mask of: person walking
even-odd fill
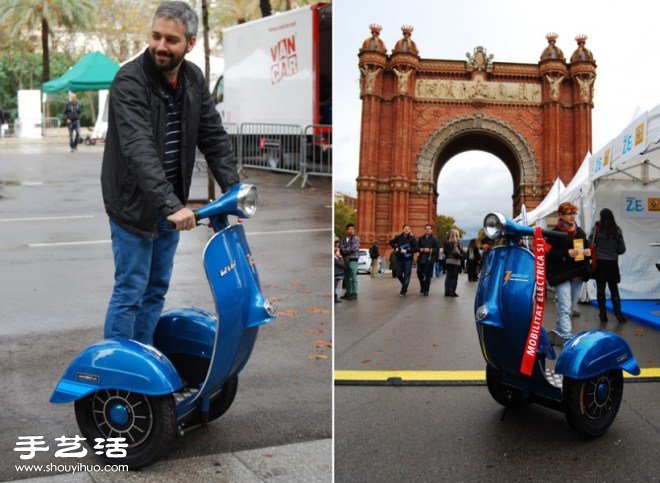
[[[596,282],[597,290],[597,297],[600,321],[604,323],[608,321],[606,311],[605,287],[609,286],[614,314],[620,323],[624,323],[628,320],[621,311],[621,301],[618,288],[621,279],[618,263],[618,257],[626,252],[626,248],[622,231],[617,225],[612,211],[605,207],[600,213],[600,218],[593,227],[589,238],[592,243],[592,253],[595,249],[595,270],[592,275]]]
[[[390,253],[389,258],[389,270],[390,268],[392,274],[392,278],[397,278],[397,272],[396,270],[398,261],[397,254],[396,250],[392,250]],[[392,238],[395,238],[397,234],[393,234]]]
[[[412,234],[409,224],[403,225],[403,232],[398,235],[390,241],[390,246],[396,251],[397,257],[397,277],[401,285],[400,296],[406,296],[410,280],[413,258],[413,254],[418,251],[417,242],[416,238]]]
[[[575,222],[575,218],[578,212],[578,207],[569,202],[564,202],[559,205],[558,211],[559,219],[553,230],[567,234],[566,238],[558,239],[553,238],[548,240],[551,246],[547,254],[547,280],[549,285],[554,287],[557,298],[558,316],[556,331],[550,331],[549,336],[552,343],[556,345],[562,345],[573,337],[571,321],[571,316],[578,299],[583,282],[588,280],[590,270],[588,258],[592,255],[586,234]]]
[[[379,256],[380,256],[377,242],[375,240],[373,244],[369,251],[371,262],[371,278],[375,278],[377,277],[379,261]]]
[[[203,152],[210,170],[224,193],[240,182],[230,138],[224,129],[202,72],[198,67],[183,59],[196,43],[198,19],[193,9],[186,2],[164,2],[157,7],[150,26],[149,44],[142,55],[124,65],[117,73],[110,88],[108,130],[102,162],[101,183],[105,208],[109,218],[115,268],[113,292],[107,310],[103,337],[129,338],[152,346],[154,332],[161,314],[172,273],[174,256],[179,240],[179,232],[196,227],[195,215],[187,206],[197,146]],[[174,229],[168,228],[167,221],[174,225]]]
[[[468,246],[466,263],[467,265],[468,282],[474,282],[478,281],[478,270],[480,265],[481,259],[481,255],[477,246],[477,239],[471,239]]]
[[[80,128],[81,106],[77,100],[77,96],[75,93],[70,95],[70,100],[66,103],[63,115],[66,120],[66,124],[69,131],[69,141],[71,152],[77,151],[77,147],[80,136]],[[75,139],[73,135],[74,131],[76,134]]]
[[[439,241],[433,234],[433,226],[430,224],[426,224],[424,234],[418,240],[418,246],[419,254],[417,260],[417,273],[420,283],[421,293],[425,296],[429,295],[431,280],[433,275],[433,271],[440,247]]]
[[[340,253],[344,259],[345,267],[345,279],[346,291],[342,298],[348,300],[353,300],[357,299],[358,286],[357,273],[359,254],[359,239],[355,232],[355,226],[352,222],[346,225],[346,237],[340,243]]]
[[[337,237],[335,237],[334,242],[334,299],[335,303],[341,303],[337,292],[339,285],[344,278],[345,266],[344,260],[340,252],[340,239]]]
[[[449,236],[443,247],[443,251],[445,255],[446,276],[445,279],[445,297],[459,297],[456,292],[457,288],[458,277],[461,270],[461,266],[464,255],[464,249],[459,237],[459,232],[455,229],[450,229]]]

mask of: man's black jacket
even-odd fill
[[[162,163],[167,106],[163,74],[158,71],[146,49],[144,54],[121,68],[114,79],[110,91],[108,126],[101,177],[103,195],[106,211],[112,220],[126,228],[144,235],[156,236],[158,217],[169,215],[184,207],[188,198],[195,158],[196,145],[204,154],[208,165],[223,191],[240,182],[229,136],[223,128],[200,69],[188,61],[182,61],[179,79],[184,85],[181,130],[181,178],[183,182],[183,200],[178,199],[171,184],[166,178]]]

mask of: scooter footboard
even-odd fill
[[[171,362],[159,351],[154,348],[129,339],[106,339],[89,346],[76,356],[55,389],[50,399],[50,403],[66,403],[80,399],[94,392],[105,389],[117,389],[149,395],[160,395],[172,393],[181,388],[183,384]]]
[[[633,375],[638,375],[640,370],[637,362],[625,340],[612,332],[598,331],[594,330],[580,333],[566,345],[558,359],[554,372],[573,379],[587,379],[613,369],[621,369]]]

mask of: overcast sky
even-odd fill
[[[461,60],[478,45],[484,46],[497,62],[537,63],[547,43],[545,36],[549,31],[559,33],[557,44],[568,59],[577,46],[574,37],[579,34],[588,34],[587,47],[593,52],[597,65],[593,117],[593,147],[595,152],[616,135],[631,121],[636,110],[646,111],[660,103],[660,39],[659,35],[660,1],[607,2],[564,0],[537,2],[518,0],[358,0],[334,0],[333,5],[334,45],[333,128],[334,186],[336,191],[356,195],[355,179],[358,173],[361,111],[359,92],[358,50],[364,40],[370,36],[369,23],[382,24],[381,37],[389,52],[402,36],[400,27],[406,23],[414,27],[413,37],[422,58]],[[442,213],[455,217],[459,226],[468,230],[473,237],[487,212],[496,210],[510,216],[513,185],[509,172],[498,158],[484,152],[472,151],[458,155],[448,162],[440,174],[438,204]]]

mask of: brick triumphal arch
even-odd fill
[[[407,221],[417,234],[427,222],[433,223],[438,208],[436,182],[443,166],[455,155],[468,150],[482,150],[497,156],[507,167],[513,179],[514,191],[512,198],[513,211],[516,215],[524,202],[528,210],[534,208],[546,195],[557,176],[568,183],[591,148],[591,114],[596,65],[592,54],[585,46],[586,36],[577,36],[577,48],[568,62],[556,44],[557,34],[546,35],[548,43],[537,64],[495,62],[481,45],[467,55],[467,61],[421,59],[415,42],[411,39],[412,27],[402,26],[403,38],[397,42],[390,55],[380,37],[381,26],[371,25],[372,36],[365,40],[359,52],[361,79],[362,116],[359,175],[357,179],[358,205],[358,225],[362,244],[370,244],[376,240],[383,243]],[[457,196],[468,196],[470,189],[478,188],[478,172],[475,172],[475,187],[457,187]]]

